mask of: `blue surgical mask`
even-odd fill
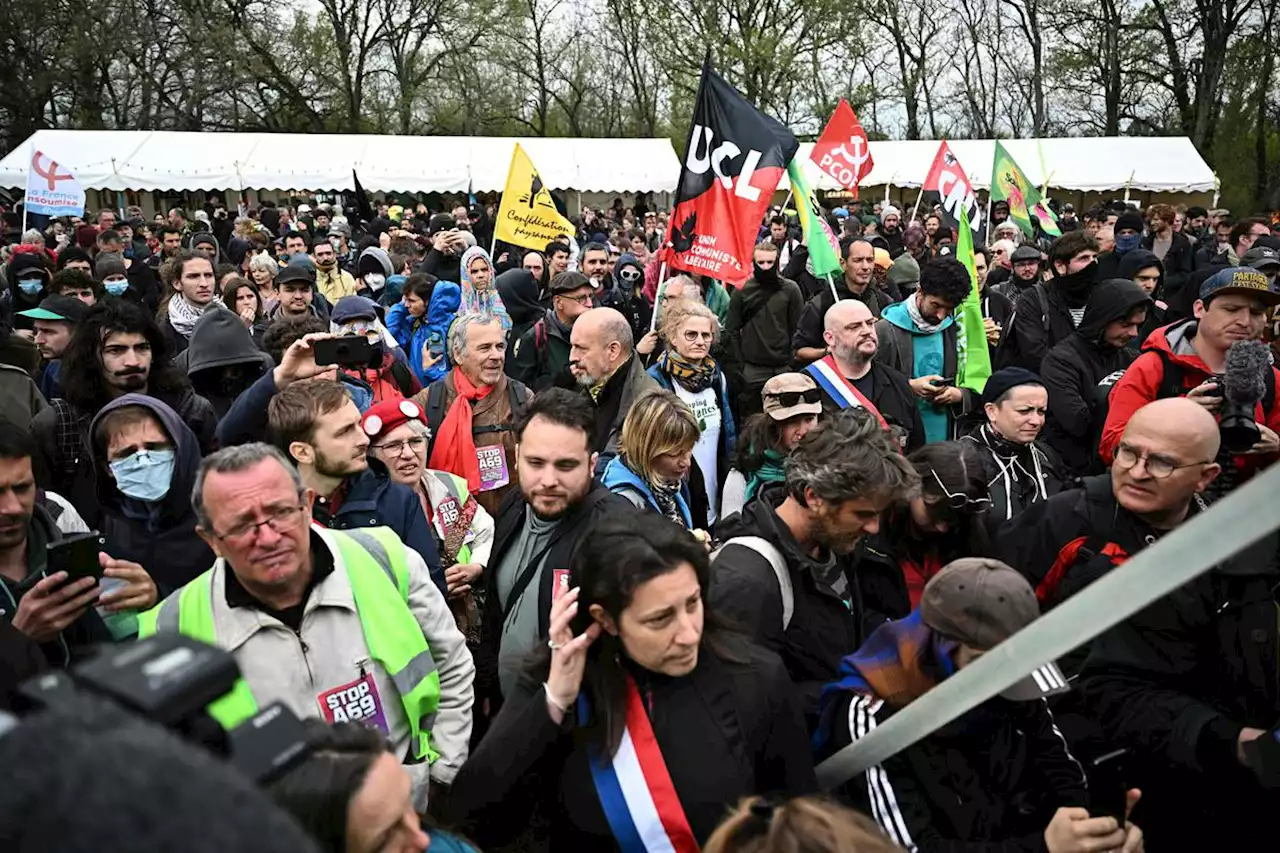
[[[115,281],[104,282],[104,287],[108,294],[114,296],[119,296],[123,294],[128,290],[129,284],[128,279]]]
[[[43,279],[38,278],[36,279],[19,280],[19,287],[23,294],[30,296],[36,295],[40,293],[44,285]]]
[[[175,451],[166,449],[152,450],[143,449],[126,458],[111,462],[109,466],[118,488],[124,495],[142,501],[155,502],[166,496],[170,488],[175,462]]]
[[[1124,254],[1139,247],[1141,235],[1136,233],[1129,235],[1120,235],[1115,237],[1115,250],[1117,254]]]

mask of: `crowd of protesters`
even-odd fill
[[[146,220],[137,208],[42,222],[4,242],[0,325],[0,710],[27,677],[86,661],[97,645],[177,632],[233,651],[242,677],[208,712],[229,729],[276,701],[308,720],[309,758],[264,791],[327,851],[387,850],[1048,851],[1266,849],[1280,777],[1280,536],[1273,534],[897,754],[819,797],[814,767],[1181,524],[1280,459],[1274,356],[1280,354],[1280,221],[1162,204],[1057,210],[1062,236],[1023,232],[997,201],[968,271],[941,207],[910,218],[887,201],[824,210],[839,240],[840,274],[817,277],[794,211],[770,208],[742,283],[680,273],[663,264],[668,215],[643,203],[584,210],[566,237],[532,249],[493,242],[494,204],[322,203],[311,197],[237,210],[220,201]],[[993,372],[981,390],[958,382],[964,344],[956,313],[977,288]],[[50,564],[59,545],[91,531],[103,538],[96,565]],[[1094,762],[1124,749],[1123,779]]]

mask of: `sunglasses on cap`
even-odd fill
[[[789,408],[803,403],[812,404],[821,402],[821,391],[817,388],[801,391],[790,391],[770,393],[767,396],[778,401],[782,408]]]
[[[930,473],[938,487],[946,498],[945,505],[955,513],[968,515],[977,514],[989,508],[991,504],[990,496],[984,496],[975,498],[963,493],[952,493],[947,489],[934,469],[930,469]]]

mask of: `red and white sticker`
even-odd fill
[[[327,723],[332,724],[339,722],[357,722],[372,728],[376,728],[389,738],[390,732],[373,675],[369,673],[349,683],[320,693],[317,697],[322,714]]]

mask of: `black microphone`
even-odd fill
[[[1266,371],[1272,370],[1269,346],[1259,341],[1247,340],[1234,342],[1228,349],[1224,375],[1221,382],[1223,398],[1220,422],[1220,432],[1224,448],[1232,453],[1240,453],[1249,449],[1260,440],[1261,434],[1255,419],[1256,408],[1266,393]]]

